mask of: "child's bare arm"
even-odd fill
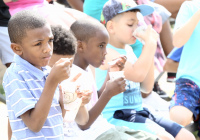
[[[54,66],[51,71],[48,77],[47,78],[42,94],[41,94],[40,98],[33,109],[29,110],[22,115],[20,116],[28,128],[34,132],[38,132],[43,126],[47,118],[52,102],[55,91],[59,83],[65,79],[66,79],[69,77],[67,71],[70,64],[70,61],[66,61],[65,59],[60,59]],[[58,72],[59,70],[59,74]]]
[[[131,80],[129,81],[139,82],[143,82],[149,72],[150,68],[151,68],[152,62],[154,58],[155,51],[156,51],[158,35],[152,28],[153,27],[148,26],[148,27],[145,33],[143,34],[139,34],[137,35],[145,41],[145,46],[144,44],[142,52],[141,54],[137,61],[133,64],[129,62],[126,63],[125,66],[124,70],[126,79]]]
[[[180,48],[181,47],[188,41],[191,36],[193,32],[200,20],[200,8],[185,24],[176,30],[175,31],[173,35],[173,45]]]
[[[151,65],[151,66],[147,75],[143,82],[141,83],[140,88],[143,93],[148,94],[152,91],[154,83],[154,60],[152,60]]]
[[[114,96],[120,93],[125,91],[125,86],[126,86],[124,78],[119,78],[113,81],[109,81],[109,76],[107,73],[107,76],[101,89],[102,91],[99,92],[99,100],[97,102],[89,112],[89,118],[88,122],[84,125],[79,125],[80,128],[84,130],[89,128],[101,113],[104,108],[110,99]],[[125,62],[126,64],[126,56],[119,56],[121,57],[117,57],[112,65],[110,66],[109,71],[121,71],[124,67]]]
[[[97,91],[98,95],[98,97],[100,97],[104,90],[107,82],[110,78],[109,77],[108,71],[107,74],[103,84],[101,88]]]
[[[123,55],[115,57],[115,59],[106,59],[106,61],[107,63],[112,62],[114,63],[112,65],[108,64],[105,65],[107,66],[104,66],[105,69],[109,69],[108,70],[106,77],[102,86],[98,92],[98,96],[100,97],[105,88],[107,81],[110,80],[109,75],[108,73],[112,71],[112,72],[115,71],[120,71],[124,69],[124,66],[126,62],[127,58],[126,56]]]
[[[98,101],[97,102],[89,112],[89,118],[88,122],[84,125],[79,125],[80,128],[84,130],[89,128],[101,113],[104,108],[111,98],[116,95],[120,93],[125,91],[125,86],[126,86],[124,78],[119,78],[113,81],[108,81],[105,88]]]
[[[84,125],[88,122],[89,118],[89,116],[88,111],[84,105],[82,106],[80,106],[79,110],[76,116],[75,120],[78,125]]]

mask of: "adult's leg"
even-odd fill
[[[174,47],[172,43],[172,34],[170,25],[169,20],[166,20],[163,25],[162,28],[161,32],[160,33],[160,38],[164,53],[165,53],[165,57],[166,56],[171,52]]]
[[[176,18],[178,12],[182,3],[185,1],[192,1],[190,0],[155,0],[154,2],[159,4],[163,6],[169,11],[171,12],[169,13],[172,13],[171,17],[174,18]]]
[[[163,68],[164,71],[176,73],[178,68],[179,62],[174,61],[171,59],[167,58],[165,64]]]

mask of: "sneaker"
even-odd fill
[[[176,78],[176,73],[167,73],[167,82],[175,82]]]
[[[171,98],[166,94],[167,93],[163,91],[160,87],[157,81],[156,83],[155,81],[153,91],[157,93],[161,98],[167,101],[171,100]]]
[[[167,77],[167,82],[175,82],[176,81],[176,77]]]

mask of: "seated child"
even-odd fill
[[[51,70],[47,66],[52,54],[53,48],[53,35],[51,31],[50,25],[46,21],[46,20],[37,13],[32,11],[25,10],[15,14],[10,20],[8,24],[8,29],[11,42],[11,47],[15,54],[14,61],[8,69],[7,69],[3,79],[3,87],[5,91],[9,118],[12,131],[12,139],[64,139],[63,128],[62,106],[59,101],[59,95],[58,84],[69,77],[67,71],[70,64],[70,60],[61,59],[57,62]],[[88,121],[88,113],[84,106],[80,108],[77,116],[82,119],[77,120],[78,124],[83,125]]]
[[[82,125],[81,127],[84,131],[80,130],[77,126],[76,123],[72,123],[71,128],[72,128],[70,133],[68,132],[65,133],[65,139],[72,139],[91,140],[98,139],[96,140],[111,139],[128,139],[149,140],[153,140],[157,139],[156,136],[143,131],[136,131],[123,127],[116,127],[110,124],[100,115],[102,110],[111,97],[123,91],[125,86],[125,82],[123,78],[120,78],[114,81],[107,81],[104,91],[97,91],[93,76],[91,71],[89,67],[90,64],[96,67],[100,66],[102,64],[106,54],[106,45],[108,42],[109,37],[105,27],[95,20],[87,20],[84,19],[76,21],[71,28],[78,41],[77,52],[75,56],[73,55],[76,50],[76,45],[73,43],[77,41],[73,38],[71,33],[60,27],[52,27],[52,31],[54,35],[54,48],[53,55],[50,61],[51,65],[62,57],[64,58],[67,57],[74,58],[74,65],[72,66],[71,75],[70,77],[74,75],[78,72],[82,74],[76,82],[83,86],[91,87],[93,91],[90,102],[87,105],[89,112],[90,119],[86,125]],[[123,59],[116,63],[121,66],[112,66],[112,70],[115,67],[121,70],[123,67],[125,61],[124,57],[120,57]],[[102,92],[100,96],[98,100],[98,93]],[[65,130],[68,128],[64,128]]]
[[[181,7],[177,16],[174,29],[173,42],[175,46],[179,48],[184,45],[182,52],[176,77],[176,84],[174,94],[170,103],[170,118],[176,122],[184,126],[190,124],[192,120],[198,121],[197,122],[200,127],[199,113],[200,115],[200,106],[199,102],[200,96],[200,79],[199,74],[200,68],[199,64],[200,60],[200,56],[199,54],[200,48],[199,46],[200,42],[199,38],[200,32],[200,1],[195,0],[193,1],[187,1],[183,3]],[[197,135],[200,137],[200,130]]]
[[[142,102],[141,91],[144,93],[149,93],[152,89],[154,81],[154,71],[153,62],[154,54],[156,49],[156,45],[158,37],[157,33],[149,26],[147,28],[143,33],[137,33],[136,36],[143,39],[145,43],[142,52],[139,58],[137,59],[133,52],[131,47],[126,44],[133,44],[136,39],[133,35],[134,30],[137,28],[138,20],[138,11],[144,16],[152,13],[154,10],[153,8],[147,5],[142,5],[131,7],[127,5],[127,4],[117,0],[109,0],[103,7],[102,23],[106,23],[105,24],[110,36],[110,40],[107,46],[107,56],[105,61],[105,65],[101,66],[100,68],[95,70],[96,81],[99,86],[100,87],[104,80],[106,75],[105,74],[108,69],[107,63],[118,56],[123,54],[127,56],[127,61],[125,65],[124,72],[126,80],[126,91],[117,95],[110,99],[103,111],[103,116],[112,124],[120,126],[125,125],[130,128],[139,129],[133,125],[136,122],[141,124],[145,124],[142,129],[148,131],[152,131],[156,134],[162,139],[194,139],[194,136],[188,131],[178,124],[172,121],[154,114],[142,107]]]

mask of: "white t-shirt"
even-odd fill
[[[115,126],[107,122],[108,121],[101,116],[103,115],[99,115],[99,116],[96,120],[91,126],[90,128],[84,131],[83,131],[79,128],[75,122],[67,123],[64,124],[64,128],[65,138],[67,140],[89,140],[93,140],[97,138],[97,137],[111,128],[115,128],[113,127]],[[87,109],[89,110],[95,105],[98,100],[97,89],[91,70],[90,71],[89,66],[86,70],[86,71],[75,65],[73,65],[71,70],[70,77],[71,78],[72,78],[79,73],[83,74],[77,79],[79,80],[75,81],[82,86],[84,86],[91,87],[93,91],[90,102],[86,105]]]

